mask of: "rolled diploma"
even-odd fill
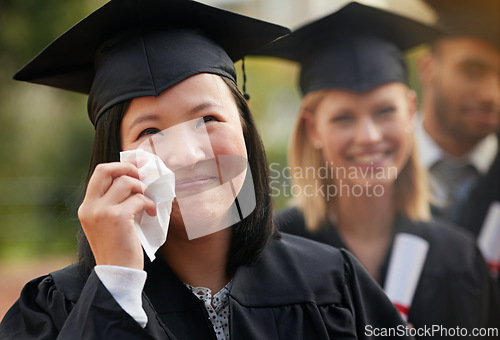
[[[490,206],[478,238],[478,246],[489,267],[492,274],[495,278],[498,276],[500,263],[500,201],[495,201]]]
[[[404,233],[400,233],[395,236],[393,249],[389,264],[384,290],[391,301],[396,307],[406,322],[408,317],[409,312],[413,298],[421,273],[427,254],[429,246],[427,241],[417,236]]]

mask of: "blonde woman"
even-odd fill
[[[294,206],[278,213],[277,219],[280,230],[352,251],[379,285],[384,287],[395,236],[402,233],[415,235],[424,240],[429,247],[411,304],[403,307],[409,322],[417,329],[439,325],[450,328],[463,327],[470,331],[477,327],[499,327],[499,299],[486,265],[472,238],[443,221],[431,220],[425,174],[419,163],[413,135],[413,121],[417,105],[416,95],[408,86],[403,50],[429,40],[434,33],[422,25],[394,14],[355,3],[351,3],[337,12],[303,27],[270,46],[266,54],[298,61],[301,65],[300,86],[304,95],[291,140],[289,159],[295,196]],[[409,266],[411,258],[405,258]]]

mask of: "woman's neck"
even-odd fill
[[[161,250],[163,257],[181,281],[195,287],[205,287],[210,289],[214,294],[222,289],[230,280],[231,276],[226,273],[226,267],[228,258],[230,242],[231,228],[226,228],[218,232],[199,238],[191,240],[186,237],[180,237],[170,234]]]
[[[368,196],[364,195],[359,197],[349,196],[337,197],[330,210],[338,231],[342,239],[348,248],[353,252],[368,271],[376,280],[379,280],[379,273],[391,242],[396,208],[394,203],[392,186],[384,186],[384,195],[378,196]]]
[[[396,210],[393,197],[392,186],[385,186],[383,195],[363,195],[358,197],[345,195],[336,198],[330,211],[333,211],[336,217],[335,219],[338,226],[343,232],[363,238],[378,238],[381,234],[385,234],[392,231],[392,225]]]

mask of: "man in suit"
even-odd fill
[[[491,267],[493,274],[498,277],[500,245],[500,56],[500,0],[425,0],[436,9],[439,16],[437,26],[445,35],[436,41],[431,48],[419,61],[418,69],[422,85],[421,122],[416,130],[421,160],[429,172],[429,180],[431,188],[433,213],[464,227],[477,237],[479,245]]]
[[[417,134],[422,161],[429,170],[434,213],[447,218],[468,229],[477,236],[480,232],[487,213],[492,202],[500,200],[500,169],[498,132],[500,127],[500,26],[499,21],[500,1],[494,0],[426,0],[437,9],[439,17],[437,26],[447,35],[436,41],[430,50],[419,62],[419,74],[423,86],[421,108],[423,120]]]

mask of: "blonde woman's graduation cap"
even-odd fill
[[[212,73],[237,81],[233,62],[268,44],[277,38],[290,33],[287,28],[236,13],[189,0],[111,0],[62,34],[15,74],[14,79],[36,83],[73,91],[89,94],[88,109],[90,119],[94,125],[105,111],[119,102],[142,96],[156,96],[168,88],[193,75],[200,73]]]
[[[273,56],[299,62],[301,66],[299,85],[303,94],[322,89],[341,89],[361,93],[383,84],[391,82],[407,83],[407,73],[403,51],[434,40],[439,35],[438,31],[430,26],[394,12],[352,1],[333,13],[298,28],[289,35],[277,40],[260,51],[259,55]]]

